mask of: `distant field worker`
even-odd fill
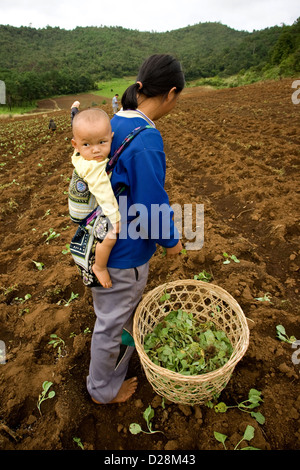
[[[120,95],[116,94],[115,94],[112,100],[112,106],[114,115],[115,114],[118,112],[118,96]]]
[[[56,124],[53,119],[50,119],[49,124],[49,130],[51,129],[53,133],[55,131],[57,127]]]
[[[79,111],[80,103],[79,101],[74,101],[74,102],[71,107],[71,125],[72,125],[74,117]]]

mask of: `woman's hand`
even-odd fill
[[[170,248],[166,248],[166,253],[167,257],[170,257],[178,255],[181,251],[183,249],[181,241],[179,240],[177,244],[174,247]]]

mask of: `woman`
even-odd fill
[[[153,55],[147,59],[141,67],[136,82],[127,89],[122,98],[122,109],[113,118],[111,122],[114,135],[111,154],[118,148],[126,136],[135,128],[147,125],[151,127],[139,133],[122,153],[112,174],[111,183],[114,190],[122,184],[126,188],[118,199],[121,216],[121,232],[109,258],[108,267],[112,282],[112,288],[93,287],[92,291],[96,320],[92,338],[90,367],[87,382],[87,388],[94,402],[101,404],[123,402],[133,394],[137,386],[137,377],[125,380],[129,361],[134,348],[131,335],[133,314],[140,300],[147,281],[149,261],[156,249],[157,244],[166,248],[167,256],[177,255],[183,249],[173,219],[173,212],[169,204],[168,196],[164,189],[166,165],[162,138],[154,123],[158,119],[173,109],[180,93],[184,87],[184,76],[179,62],[170,55]],[[157,211],[159,207],[163,208],[163,215]]]

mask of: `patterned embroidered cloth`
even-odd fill
[[[71,220],[76,223],[80,223],[84,219],[97,207],[97,202],[95,197],[89,190],[87,183],[77,174],[76,170],[74,170],[72,176],[69,187],[69,195],[68,200],[69,208],[69,212]]]

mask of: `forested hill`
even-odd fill
[[[155,53],[172,53],[182,62],[187,81],[202,77],[229,76],[252,67],[261,67],[271,63],[281,64],[285,60],[290,71],[299,67],[300,46],[299,42],[300,32],[300,19],[291,26],[277,26],[254,32],[237,31],[219,23],[203,23],[164,33],[144,32],[117,27],[78,27],[73,30],[66,30],[55,27],[41,29],[0,25],[0,79],[5,81],[8,94],[16,101],[27,101],[56,94],[76,93],[93,89],[96,81],[114,77],[135,76],[142,61],[149,55]]]

